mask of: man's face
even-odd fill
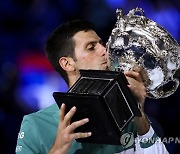
[[[75,42],[75,50],[74,48],[75,53],[75,57],[77,61],[75,61],[75,64],[76,70],[82,69],[105,70],[106,70],[108,66],[107,59],[108,56],[107,55],[106,48],[102,45],[102,41],[96,33],[95,31],[91,30],[90,30],[86,32],[84,31],[80,31],[74,35],[73,39]]]

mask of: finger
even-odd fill
[[[66,142],[71,142],[76,139],[90,137],[92,134],[92,132],[82,132],[84,133],[80,132],[78,133],[74,133],[67,135],[64,136],[65,143]]]
[[[74,139],[83,138],[84,138],[88,137],[92,135],[92,132],[87,132],[83,133],[75,133],[74,136],[75,136]]]
[[[134,86],[138,83],[137,82],[139,83],[139,81],[138,81],[133,78],[126,76],[128,82],[130,86]]]
[[[69,112],[65,115],[64,120],[65,124],[68,124],[75,113],[76,111],[76,107],[75,106],[71,108]]]
[[[63,121],[64,120],[65,112],[65,104],[63,102],[60,109],[60,121]]]
[[[138,72],[132,71],[125,71],[124,74],[129,77],[133,78],[138,81],[141,82],[143,82],[141,76]]]
[[[136,99],[137,101],[143,103],[146,97],[146,88],[144,86],[140,85],[134,86],[128,85],[128,86],[131,91],[133,95]]]
[[[139,93],[143,92],[144,95],[144,91],[146,94],[146,88],[143,83],[136,80],[130,77],[127,77],[127,79],[129,83],[128,87],[132,89],[130,90],[134,90],[139,92]]]
[[[89,123],[89,119],[87,118],[80,120],[72,123],[72,124],[68,126],[68,132],[71,133],[72,132],[77,128],[87,123],[88,121]]]
[[[70,138],[73,140],[75,139],[84,138],[90,137],[92,134],[92,132],[86,132],[82,133],[77,133],[71,134]]]

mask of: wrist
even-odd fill
[[[64,150],[59,148],[54,148],[50,149],[50,150],[48,154],[67,154],[67,151]]]
[[[143,114],[145,113],[141,111],[142,116],[140,117],[135,117],[134,120],[135,124],[137,129],[138,135],[143,135],[147,133],[148,132],[150,128],[150,124],[148,119],[147,119],[145,114]]]

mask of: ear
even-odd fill
[[[71,57],[61,57],[59,60],[59,64],[66,72],[73,71],[75,70],[74,61]]]

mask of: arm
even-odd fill
[[[144,110],[144,104],[146,96],[146,89],[143,82],[141,77],[139,73],[137,72],[131,71],[127,71],[129,72],[125,72],[126,77],[130,85],[127,86],[130,88],[130,89],[133,95],[139,104],[140,105],[140,109],[142,116],[143,117],[135,117],[134,119],[138,134],[141,135],[142,135],[148,132],[148,131],[150,127],[149,121],[148,120],[145,115]]]
[[[74,133],[74,130],[78,127],[85,124],[89,121],[87,118],[79,121],[73,122],[71,125],[70,122],[71,118],[72,118],[76,111],[76,107],[71,108],[71,109],[65,116],[65,104],[62,104],[61,108],[60,109],[60,122],[59,124],[57,133],[56,138],[52,147],[49,152],[49,154],[64,154],[68,153],[69,147],[70,149],[71,144],[74,139],[83,138],[85,138],[91,136],[91,132],[81,133]]]
[[[167,152],[165,145],[161,142],[161,140],[156,134],[150,124],[149,121],[145,115],[144,110],[144,104],[146,96],[146,89],[144,85],[141,77],[139,73],[137,72],[131,71],[127,71],[129,72],[125,72],[125,74],[130,85],[128,85],[138,103],[140,104],[140,109],[142,116],[143,117],[135,117],[134,120],[138,135],[139,136],[135,139],[136,149],[137,154],[138,152],[146,154],[153,154],[151,153],[158,154],[168,154],[168,150]]]

